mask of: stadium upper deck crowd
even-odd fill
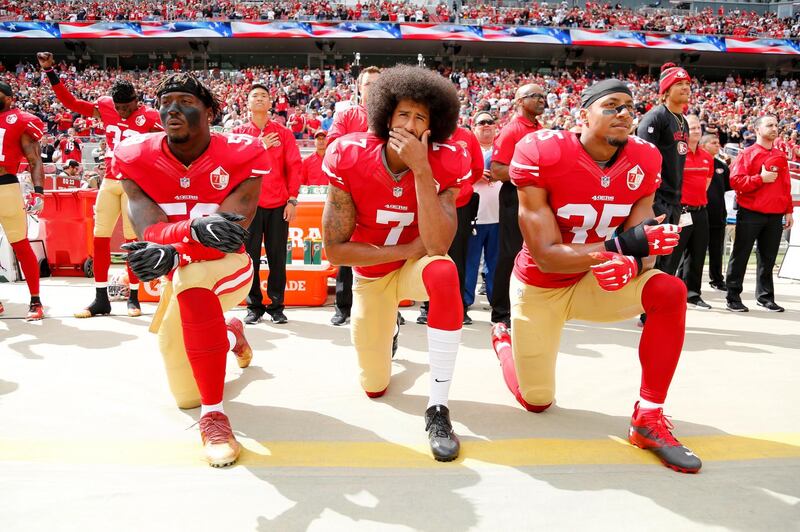
[[[678,12],[662,9],[632,10],[610,3],[590,2],[574,7],[565,2],[532,2],[526,7],[499,7],[477,2],[465,2],[458,14],[449,1],[428,8],[415,2],[365,1],[349,5],[339,2],[327,2],[316,0],[296,1],[233,1],[149,0],[125,3],[112,0],[0,0],[0,19],[11,20],[79,21],[114,20],[147,21],[170,20],[376,20],[396,22],[467,22],[486,25],[493,24],[547,26],[606,29],[626,29],[658,32],[764,36],[779,38],[792,38],[800,34],[798,18],[780,18],[774,13],[761,14],[744,10],[707,9],[696,12]]]
[[[264,79],[272,89],[273,107],[277,119],[284,122],[300,138],[309,138],[317,128],[329,128],[337,102],[347,102],[353,98],[352,80],[348,69],[328,70],[257,67],[234,71],[209,71],[200,73],[224,103],[224,111],[218,122],[221,127],[232,128],[247,120],[245,101],[250,82]],[[783,146],[792,160],[800,161],[800,93],[796,80],[747,80],[732,76],[723,82],[708,82],[696,77],[690,110],[698,115],[706,128],[717,131],[723,144],[732,143],[747,146],[755,140],[751,119],[765,113],[775,113],[783,134]],[[469,126],[469,118],[479,109],[490,110],[502,124],[510,116],[514,92],[522,83],[533,82],[544,85],[547,93],[547,109],[542,119],[547,128],[569,129],[575,126],[580,93],[592,80],[592,73],[578,69],[564,70],[556,74],[534,74],[506,70],[484,71],[477,70],[457,71],[442,68],[441,73],[449,77],[458,88],[462,104],[462,123]],[[102,135],[101,125],[67,112],[53,96],[51,87],[31,63],[20,63],[9,69],[0,63],[0,76],[17,88],[17,106],[40,116],[46,123],[51,134],[58,135],[74,128],[78,136]],[[93,66],[82,70],[63,62],[59,65],[61,78],[77,97],[91,101],[106,94],[117,75],[130,77],[142,93],[146,104],[154,104],[154,88],[159,76],[149,71],[109,72]],[[617,73],[631,83],[640,114],[657,103],[658,83],[653,77]],[[161,71],[184,68],[178,59],[171,65],[159,65]]]

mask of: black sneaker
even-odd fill
[[[480,286],[479,287],[478,291],[478,295],[487,295],[487,290],[485,281],[486,280],[482,281]]]
[[[336,308],[334,316],[330,320],[331,324],[335,326],[340,326],[346,324],[349,319],[349,313],[345,313],[340,310],[342,309]]]
[[[401,313],[398,310],[397,316],[398,314],[398,322],[400,326],[405,325],[405,320]]]
[[[734,312],[739,312],[741,313],[749,311],[748,307],[745,306],[742,302],[738,301],[728,301],[726,305],[727,310]]]
[[[401,323],[400,320],[402,319],[399,313],[398,314],[395,330],[392,343],[392,348],[391,357],[394,358],[398,349],[399,332]]]
[[[288,321],[288,319],[282,310],[278,310],[269,313],[272,323],[277,324],[286,324]]]
[[[725,283],[723,282],[715,282],[711,281],[713,282],[709,282],[709,286],[714,289],[718,291],[727,292],[727,287]]]
[[[466,311],[464,311],[462,325],[471,325],[474,323],[473,322],[472,318],[468,315]]]
[[[243,320],[245,324],[255,324],[259,322],[263,316],[263,312],[259,312],[251,309],[249,309],[246,316],[244,320]]]
[[[420,308],[420,313],[416,320],[416,323],[419,324],[426,325],[428,322],[428,310],[426,307],[422,306]]]
[[[686,302],[689,308],[693,308],[701,310],[709,310],[713,308],[707,303],[699,297]]]
[[[442,405],[433,405],[426,410],[425,414],[426,430],[428,434],[431,450],[434,457],[437,461],[447,462],[455,460],[458,456],[460,448],[460,443],[458,437],[453,431],[449,415],[449,409]]]
[[[774,301],[760,302],[760,301],[756,304],[761,307],[767,311],[774,312],[784,312],[785,310],[784,308],[778,305]]]

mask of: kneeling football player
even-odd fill
[[[241,368],[248,365],[253,355],[238,319],[225,320],[223,312],[241,302],[247,294],[252,278],[252,264],[243,247],[260,192],[261,176],[269,172],[271,161],[262,143],[246,136],[210,133],[209,124],[219,110],[219,103],[209,90],[192,74],[180,73],[164,78],[157,87],[159,110],[166,132],[149,134],[126,139],[116,148],[113,163],[128,196],[131,220],[141,241],[127,244],[129,265],[143,282],[165,275],[169,278],[151,329],[157,329],[170,387],[179,408],[201,407],[200,429],[207,461],[214,467],[229,465],[237,460],[240,450],[222,405],[227,351],[233,351]]]
[[[702,462],[672,435],[670,423],[663,413],[663,405],[682,350],[685,329],[686,289],[680,279],[653,269],[654,255],[669,254],[677,244],[679,228],[653,219],[652,200],[660,182],[661,154],[652,144],[630,135],[634,110],[631,91],[623,82],[609,78],[584,90],[580,117],[584,125],[581,133],[545,130],[529,134],[516,145],[509,176],[519,189],[521,229],[524,237],[524,247],[517,257],[511,288],[512,312],[511,339],[503,323],[494,327],[493,339],[506,383],[520,404],[530,411],[542,412],[552,404],[555,394],[555,366],[561,332],[567,319],[606,322],[619,321],[646,312],[648,317],[641,336],[639,350],[642,373],[640,399],[635,405],[628,438],[634,445],[653,451],[667,467],[683,472],[698,472]]]
[[[323,217],[323,239],[328,258],[332,263],[354,267],[353,307],[351,313],[351,338],[358,356],[361,385],[370,398],[383,396],[390,382],[392,346],[400,300],[430,301],[427,333],[430,364],[430,399],[424,416],[434,459],[447,462],[457,458],[460,446],[449,419],[448,396],[460,340],[463,314],[457,269],[447,253],[455,233],[457,223],[455,202],[460,182],[470,176],[469,159],[462,147],[445,142],[455,130],[459,109],[458,95],[450,82],[432,71],[416,67],[398,66],[384,71],[372,87],[367,107],[369,131],[342,136],[329,147],[322,165],[331,183]]]

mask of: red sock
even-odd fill
[[[138,287],[140,281],[133,271],[130,267],[126,261],[126,268],[129,281],[129,285],[131,286],[131,289],[135,289],[132,287]],[[126,239],[126,243],[137,241],[135,239]]]
[[[39,284],[40,282],[38,261],[27,238],[13,243],[11,245],[23,272],[25,276],[26,280],[31,296],[39,296]]]
[[[457,269],[453,262],[444,259],[431,262],[423,269],[422,279],[429,297],[428,326],[432,328],[449,331],[455,331],[462,328],[463,316],[463,308]]]
[[[225,321],[218,297],[208,289],[200,288],[191,288],[180,293],[177,297],[180,309],[185,348],[201,397],[202,404],[213,405],[220,403],[223,399],[226,359],[229,346]]]
[[[510,344],[498,343],[496,346],[498,359],[500,360],[504,380],[508,388],[512,393],[516,399],[526,410],[538,413],[542,412],[548,408],[550,404],[541,406],[528,404],[522,396],[520,391],[514,363],[512,348]]]
[[[94,247],[93,265],[95,280],[96,283],[108,283],[108,273],[110,266],[110,237],[94,237],[93,243]]]
[[[639,354],[642,371],[642,377],[640,393],[642,399],[660,404],[664,403],[674,373],[680,356],[684,340],[687,289],[683,282],[676,277],[664,273],[650,278],[645,285],[642,295],[642,304],[647,317],[640,341]]]

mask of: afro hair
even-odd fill
[[[119,78],[116,79],[111,88],[110,92],[113,102],[121,104],[131,102],[138,99],[138,96],[135,87],[130,80]]]
[[[163,93],[175,91],[187,92],[195,95],[210,110],[212,119],[215,119],[221,112],[221,105],[218,99],[202,81],[190,72],[177,72],[163,78],[156,86],[156,95],[160,98]]]
[[[430,118],[430,141],[435,142],[443,142],[450,137],[456,128],[460,107],[460,103],[457,92],[451,81],[430,70],[416,66],[399,65],[385,70],[384,69],[370,88],[370,94],[367,104],[367,111],[370,130],[381,139],[389,140],[389,124],[396,107],[401,100],[408,99],[428,107]]]

